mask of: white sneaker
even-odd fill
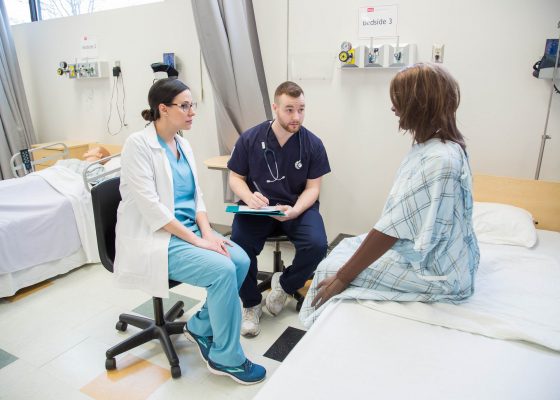
[[[241,329],[241,335],[248,337],[253,337],[257,336],[260,332],[260,318],[262,314],[262,308],[261,303],[257,305],[249,308],[243,308],[242,322]]]
[[[271,281],[271,291],[266,298],[266,306],[268,310],[272,315],[276,315],[281,312],[284,307],[288,295],[283,289],[280,284],[279,279],[283,272],[277,272],[273,274]]]

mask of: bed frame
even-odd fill
[[[36,166],[48,161],[57,161],[65,158],[68,156],[69,152],[67,145],[61,142],[57,142],[34,148],[28,149],[24,149],[13,155],[10,160],[10,164],[14,178],[22,177],[30,173],[35,172]],[[35,161],[33,153],[43,150],[53,148],[59,148],[63,150],[52,155],[40,157]]]
[[[475,175],[473,180],[474,192],[474,200],[480,202],[492,202],[513,205],[529,211],[532,215],[537,229],[560,231],[560,182],[545,181],[483,175]]]

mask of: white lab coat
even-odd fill
[[[158,141],[153,122],[143,130],[132,134],[126,141],[121,154],[121,176],[120,189],[122,200],[118,208],[116,232],[116,252],[114,264],[114,271],[119,287],[140,289],[155,297],[168,297],[168,247],[171,234],[161,228],[174,219],[174,194],[171,168],[165,151]],[[196,212],[206,211],[197,177],[196,165],[191,147],[185,138],[175,135],[188,161],[194,177],[196,192],[195,196]]]

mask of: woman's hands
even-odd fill
[[[225,256],[230,257],[229,250],[228,252],[227,246],[232,247],[232,243],[222,237],[211,234],[198,239],[200,240],[196,244],[197,247],[203,248],[209,250],[214,251]]]
[[[329,299],[345,290],[348,284],[339,279],[335,274],[333,276],[326,278],[319,283],[317,287],[318,292],[317,293],[311,304],[312,307],[318,308],[328,301]]]

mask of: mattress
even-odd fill
[[[416,399],[450,398],[455,399],[558,399],[560,395],[560,351],[550,350],[560,343],[558,296],[557,289],[544,299],[538,296],[526,298],[521,311],[526,312],[533,305],[537,315],[525,315],[533,328],[544,334],[537,338],[527,337],[523,340],[500,340],[488,336],[497,330],[484,331],[484,335],[437,325],[444,321],[437,309],[432,308],[429,324],[415,319],[426,319],[426,310],[404,317],[391,314],[392,310],[372,308],[365,302],[340,301],[330,304],[257,395],[256,399],[284,399],[296,393],[300,397],[327,399],[349,398]],[[481,256],[486,257],[493,269],[517,268],[514,261],[526,260],[526,271],[518,270],[510,276],[533,274],[534,281],[559,287],[556,274],[534,260],[542,259],[560,261],[560,233],[539,231],[539,242],[534,249],[515,248],[511,246],[481,245]],[[498,309],[506,315],[489,315],[488,324],[494,324],[491,318],[507,323],[510,317],[517,321],[522,314],[517,315],[501,303]],[[526,325],[507,324],[507,330],[514,337],[526,331]],[[527,342],[526,340],[544,340],[549,347]],[[540,318],[552,318],[543,322],[541,330],[535,328]],[[498,255],[502,251],[509,255],[501,264]],[[519,286],[519,294],[527,297],[526,286]],[[479,273],[492,275],[481,263]],[[486,325],[475,318],[475,326]],[[539,314],[538,308],[545,308],[547,313]],[[468,323],[460,328],[468,328]]]

